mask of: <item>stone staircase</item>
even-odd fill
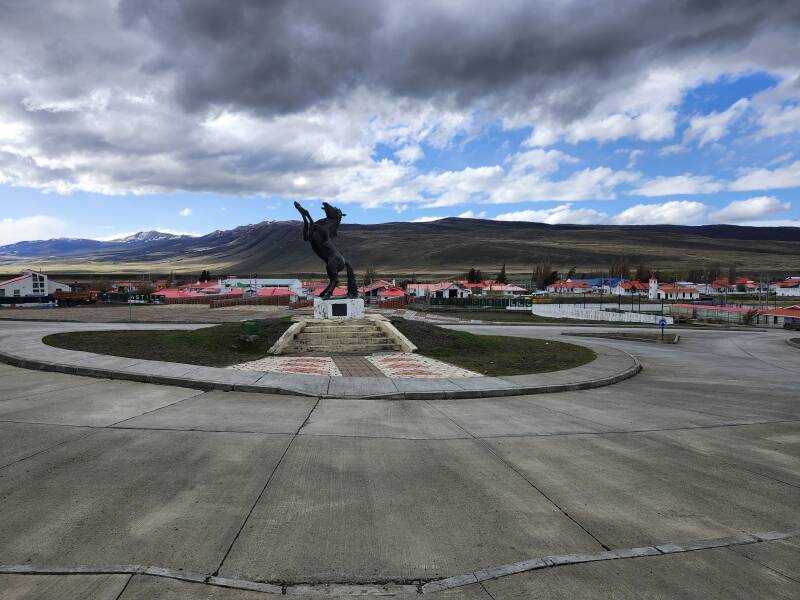
[[[288,354],[302,355],[315,354],[320,355],[343,354],[370,354],[376,352],[398,352],[402,351],[400,344],[388,335],[375,321],[367,319],[359,320],[327,321],[309,321],[301,331],[296,334],[286,352]]]

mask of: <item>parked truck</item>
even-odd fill
[[[97,300],[98,292],[93,290],[88,290],[86,291],[80,291],[68,292],[58,291],[54,292],[53,297],[59,306],[76,306],[84,304],[94,304]]]

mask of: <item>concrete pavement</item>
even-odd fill
[[[800,352],[784,343],[785,333],[683,332],[680,345],[658,345],[603,339],[586,343],[633,352],[646,367],[638,377],[593,390],[479,399],[385,400],[322,398],[199,390],[31,371],[0,364],[0,598],[211,598],[245,600],[279,595],[346,597],[359,594],[415,598],[418,590],[442,598],[794,598],[800,596],[800,450]],[[560,337],[558,327],[474,327],[475,332]]]

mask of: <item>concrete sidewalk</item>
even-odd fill
[[[407,400],[474,398],[573,391],[610,385],[634,376],[642,369],[639,361],[627,352],[602,345],[592,346],[598,357],[590,363],[573,369],[546,373],[500,377],[418,378],[358,377],[336,377],[317,375],[288,374],[220,368],[118,357],[54,348],[43,343],[42,338],[53,333],[74,331],[196,329],[205,325],[30,323],[30,328],[15,327],[0,329],[0,361],[19,367],[77,375],[186,387],[197,389],[297,395],[327,398],[361,398]]]
[[[276,598],[435,597],[470,600],[542,599],[575,600],[797,599],[800,595],[800,513],[800,404],[797,393],[800,353],[785,344],[786,333],[736,334],[701,332],[688,334],[679,347],[645,344],[634,347],[645,367],[641,374],[617,385],[584,391],[481,399],[373,400],[212,391],[26,370],[0,363],[0,597],[42,600],[84,599],[89,600],[250,600]],[[608,339],[607,344],[630,349],[635,343]],[[539,338],[542,330],[514,330]]]

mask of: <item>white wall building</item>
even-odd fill
[[[692,300],[700,298],[700,292],[695,286],[688,283],[679,282],[675,284],[659,284],[655,277],[651,277],[649,281],[648,292],[649,299],[654,300]]]
[[[245,288],[257,291],[263,288],[285,288],[290,290],[296,294],[300,294],[302,287],[302,282],[298,279],[284,278],[286,279],[276,278],[228,278],[220,281],[221,286],[223,291],[235,288]]]
[[[788,277],[785,281],[770,285],[770,289],[775,292],[776,296],[783,297],[800,297],[800,277]]]
[[[57,291],[70,292],[72,291],[70,286],[52,280],[45,274],[28,270],[24,270],[20,276],[0,282],[0,298],[5,298],[5,305],[13,304],[13,299],[17,298],[26,298],[46,296],[51,295]],[[12,299],[9,303],[8,299]]]
[[[451,282],[440,282],[442,283],[428,284],[411,283],[406,286],[406,293],[413,296],[420,297],[443,298],[466,298],[472,295],[470,288],[462,284]]]
[[[489,284],[483,288],[483,293],[488,294],[498,294],[510,297],[522,295],[526,293],[526,289],[522,287],[512,284]]]

